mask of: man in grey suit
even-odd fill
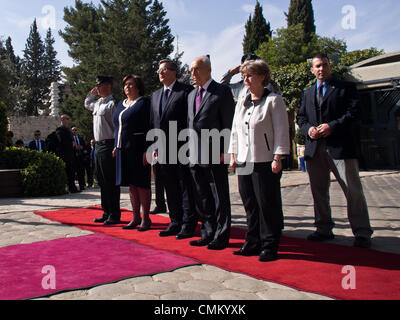
[[[368,248],[372,244],[370,239],[373,232],[370,225],[368,209],[359,175],[357,155],[357,144],[355,131],[359,117],[359,102],[356,88],[354,84],[334,79],[331,75],[331,67],[328,57],[323,54],[318,54],[312,60],[311,72],[316,76],[317,83],[304,92],[302,101],[297,118],[298,123],[303,134],[307,137],[305,155],[307,169],[310,179],[310,185],[314,200],[314,204],[316,232],[308,236],[308,240],[315,241],[326,241],[334,238],[332,231],[334,225],[331,215],[331,209],[329,201],[330,171],[335,175],[347,199],[348,217],[355,237],[354,246]]]
[[[235,108],[233,96],[229,87],[215,82],[211,77],[211,63],[208,57],[200,57],[195,59],[191,65],[191,74],[197,88],[190,93],[188,99],[188,121],[189,127],[195,134],[197,143],[189,150],[191,161],[191,171],[194,183],[196,205],[202,222],[201,233],[201,239],[189,242],[193,246],[206,246],[211,250],[221,250],[227,247],[229,242],[231,223],[231,212],[228,177],[227,167],[223,162],[223,156],[228,152],[229,141],[224,141],[220,134],[225,130],[228,134],[229,140]],[[203,134],[208,132],[212,135]]]
[[[189,92],[193,90],[192,86],[177,81],[177,66],[173,61],[165,59],[159,62],[159,68],[158,72],[160,81],[164,86],[153,93],[151,101],[151,112],[150,116],[152,128],[161,129],[165,136],[165,144],[160,147],[157,151],[158,155],[159,167],[158,173],[164,184],[171,222],[167,228],[159,233],[160,237],[174,236],[178,239],[185,239],[193,236],[197,225],[197,217],[193,202],[192,183],[189,168],[178,161],[178,152],[180,143],[176,132],[170,132],[171,128],[176,128],[178,133],[187,128],[187,116],[188,110],[187,99]]]

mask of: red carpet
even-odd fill
[[[100,234],[81,237],[60,239],[51,241],[5,247],[0,249],[0,300],[17,300],[45,296],[59,292],[92,287],[102,284],[143,275],[150,275],[173,270],[185,266],[199,264],[194,260],[181,256],[139,245]],[[51,265],[51,269],[43,268]]]
[[[400,255],[384,253],[368,249],[362,249],[331,244],[310,242],[304,239],[282,237],[278,261],[266,263],[259,262],[256,257],[239,257],[232,255],[232,251],[240,248],[244,241],[245,230],[233,229],[231,235],[230,247],[222,251],[211,251],[203,247],[199,248],[188,245],[188,240],[177,241],[174,237],[160,238],[157,233],[168,225],[170,219],[158,216],[151,216],[153,223],[152,230],[142,233],[135,230],[128,231],[122,230],[120,226],[109,226],[97,225],[92,222],[95,217],[101,216],[101,211],[97,208],[90,208],[86,209],[69,209],[50,212],[36,212],[45,218],[95,232],[103,233],[118,238],[132,241],[136,243],[171,252],[198,260],[202,263],[217,266],[230,271],[246,274],[260,279],[286,285],[301,290],[331,297],[336,299],[353,300],[395,300],[400,299]],[[350,274],[346,272],[342,273],[343,267],[349,265],[355,268],[355,282],[348,282]],[[122,218],[127,224],[131,219],[133,214],[124,210]],[[342,281],[355,285],[355,289],[343,289]]]

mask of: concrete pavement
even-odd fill
[[[244,275],[227,271],[209,265],[187,267],[171,272],[129,279],[84,290],[78,290],[54,295],[45,299],[56,300],[102,300],[106,299],[123,300],[325,300],[327,297],[300,291],[284,286],[260,280]],[[32,213],[36,211],[44,211],[65,208],[81,208],[100,204],[99,189],[93,188],[80,193],[48,198],[34,198],[0,199],[0,247],[18,244],[51,240],[66,237],[76,237],[91,234],[91,232],[49,221]],[[400,171],[385,171],[383,172],[361,172],[362,181],[370,212],[371,223],[374,230],[373,249],[400,254],[400,202],[398,198],[400,186]],[[306,172],[293,171],[284,173],[282,181],[282,191],[285,219],[285,236],[304,238],[314,230],[313,205]],[[345,199],[338,184],[332,181],[331,192],[331,200],[333,215],[336,225],[334,231],[337,238],[330,242],[345,245],[352,245],[353,237],[347,218]],[[246,227],[245,215],[237,187],[237,177],[230,176],[233,226]],[[131,209],[128,191],[124,188],[121,197],[121,208]]]

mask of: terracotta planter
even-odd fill
[[[4,198],[5,197],[19,197],[23,196],[22,176],[21,175],[20,170],[16,169],[9,169],[7,170],[0,170],[0,197]]]

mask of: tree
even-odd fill
[[[261,43],[267,42],[272,35],[271,27],[269,22],[267,23],[263,15],[263,11],[262,7],[258,1],[257,2],[255,8],[253,17],[250,15],[248,20],[245,26],[245,36],[243,42],[243,50],[244,54],[254,53],[259,47]]]
[[[6,137],[8,129],[8,128],[7,107],[3,101],[0,101],[0,153],[1,153],[6,145]]]
[[[272,67],[278,67],[293,64],[298,64],[306,61],[317,53],[320,52],[339,57],[347,50],[347,46],[344,41],[333,38],[323,37],[313,34],[311,39],[307,44],[302,41],[304,37],[304,30],[301,24],[300,24],[285,28],[281,28],[276,31],[276,36],[266,43],[265,41],[255,53],[265,60]]]
[[[38,116],[40,108],[43,108],[43,103],[46,99],[45,95],[46,91],[45,86],[44,63],[44,47],[43,42],[38,31],[37,24],[35,19],[31,27],[29,36],[25,45],[24,56],[22,64],[22,81],[29,91],[26,108],[25,110],[27,115],[33,115]]]
[[[121,84],[123,76],[133,73],[143,77],[147,95],[160,86],[157,75],[158,63],[161,59],[167,58],[173,51],[173,37],[166,18],[166,13],[161,3],[157,0],[102,0],[99,6],[84,3],[80,0],[76,0],[74,8],[64,8],[64,19],[67,23],[67,27],[60,34],[69,46],[69,54],[74,60],[75,66],[71,68],[63,68],[72,92],[62,105],[61,111],[71,115],[75,124],[79,127],[84,136],[88,138],[92,137],[92,114],[83,108],[83,102],[88,92],[93,88],[96,75],[101,74],[114,77],[114,97],[118,100],[124,97]]]
[[[15,80],[15,74],[14,67],[9,56],[9,51],[6,44],[6,47],[0,39],[0,97],[0,101],[4,102],[4,105],[7,106],[7,111],[11,111],[12,107],[13,97],[10,90]]]
[[[11,37],[8,37],[5,44],[6,53],[12,65],[15,74],[15,78],[13,79],[12,84],[16,84],[20,81],[19,80],[21,73],[21,61],[20,57],[15,55],[13,46],[12,45],[12,41]]]
[[[384,50],[379,50],[376,48],[372,47],[372,48],[361,50],[357,50],[349,52],[345,52],[340,58],[339,65],[344,67],[348,67],[365,60],[381,55],[385,53]]]
[[[56,82],[60,80],[61,71],[60,67],[61,63],[57,58],[57,52],[54,48],[55,41],[52,35],[51,27],[49,28],[46,34],[46,37],[44,43],[45,48],[44,53],[44,76],[49,86],[52,82]]]
[[[314,17],[314,13],[312,4],[312,0],[291,0],[288,13],[285,13],[287,20],[287,26],[289,27],[300,24],[302,25],[304,33],[304,37],[303,42],[308,43],[312,38],[313,34],[316,34],[316,29]]]

